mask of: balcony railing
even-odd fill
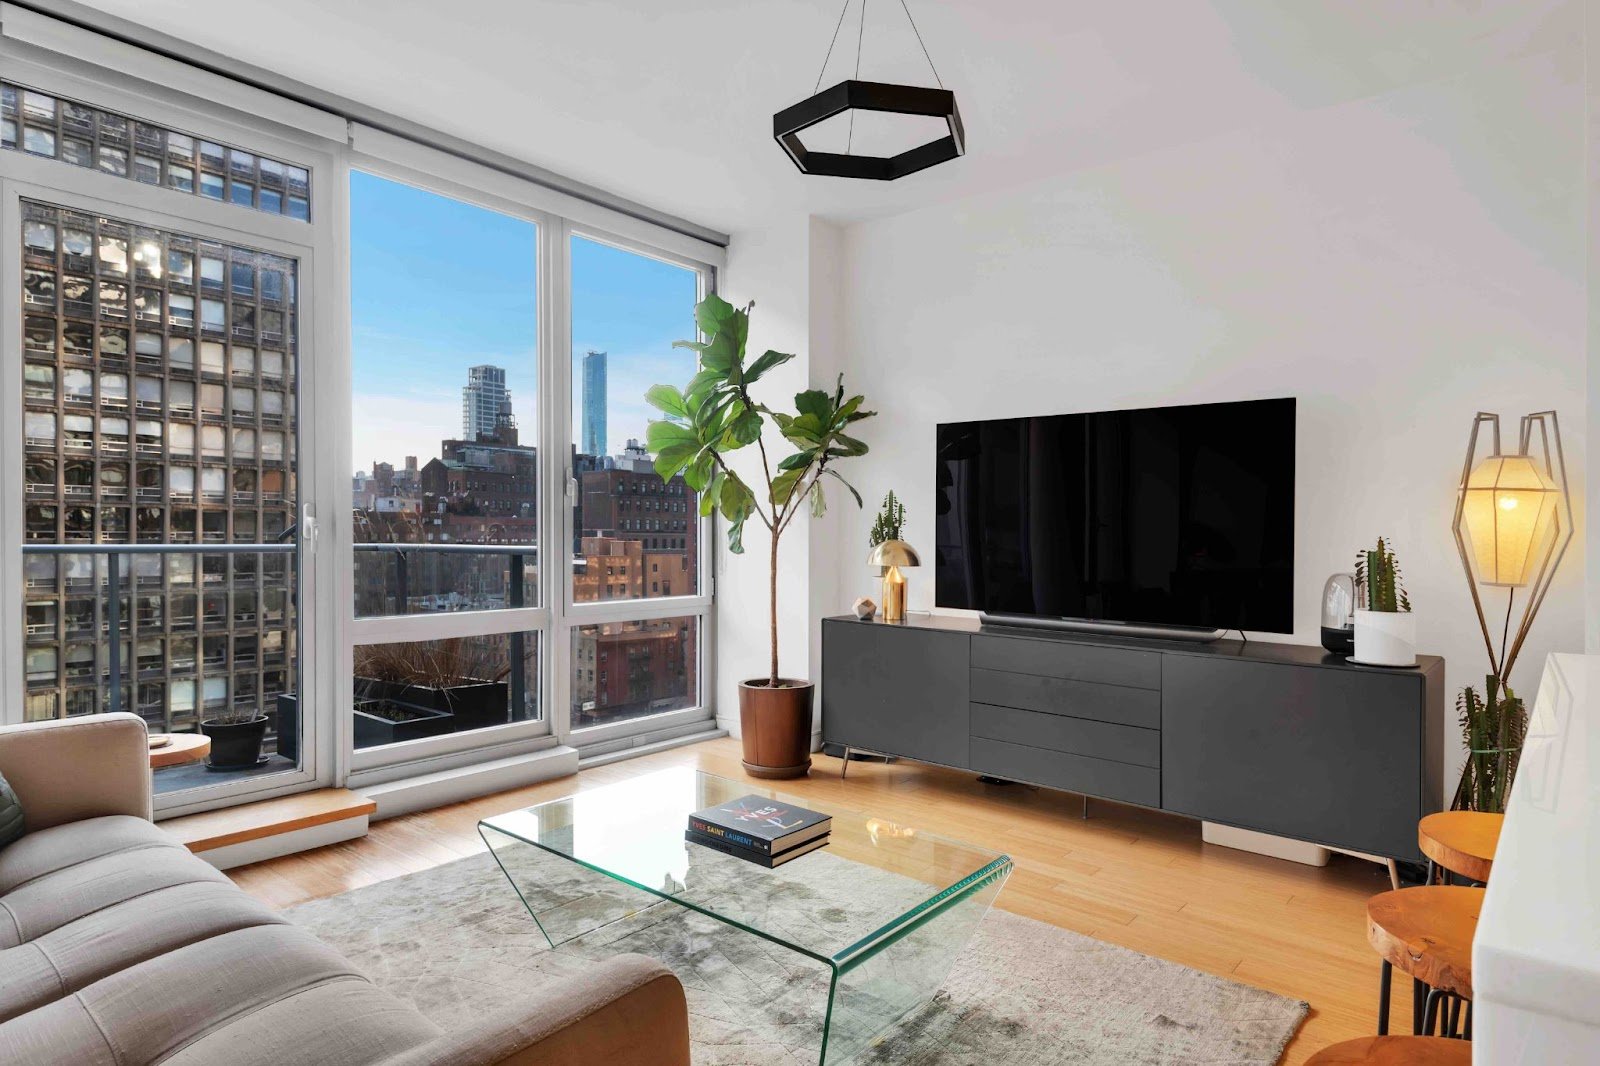
[[[47,544],[29,543],[22,547],[23,556],[70,556],[103,555],[106,561],[105,600],[105,630],[109,633],[122,633],[123,587],[124,558],[131,557],[208,554],[235,555],[288,555],[298,551],[298,545],[291,543],[263,543],[196,546],[192,544]],[[107,639],[108,709],[114,712],[123,710],[123,659],[125,650],[123,640]],[[74,584],[82,575],[69,575],[67,584]]]

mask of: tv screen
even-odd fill
[[[936,601],[939,607],[979,610],[991,614],[1177,627],[1292,633],[1296,400],[1276,399],[943,424],[937,428]]]

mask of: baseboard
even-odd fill
[[[1329,860],[1329,850],[1319,845],[1244,829],[1202,821],[1202,839],[1205,843],[1217,845],[1316,867],[1326,866]]]
[[[592,752],[585,750],[580,751],[579,770],[627,760],[639,756],[689,745],[726,736],[724,729],[711,727],[690,734],[666,738],[653,742]]]
[[[351,785],[377,804],[372,820],[380,820],[478,797],[576,773],[579,767],[579,752],[572,747],[558,746],[540,751],[373,784],[362,785],[352,774]]]
[[[362,815],[266,836],[238,843],[196,852],[197,856],[220,870],[226,870],[359,838],[367,834],[369,826],[368,815]]]

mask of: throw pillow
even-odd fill
[[[0,775],[0,847],[7,845],[23,834],[23,811],[18,797],[2,775]]]

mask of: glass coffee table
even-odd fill
[[[625,921],[622,932],[685,909],[721,923],[727,935],[760,937],[788,957],[825,969],[827,1002],[818,1005],[822,1028],[819,1064],[847,1062],[898,1020],[933,998],[1013,869],[1009,856],[824,803],[682,767],[582,790],[574,795],[480,821],[480,833],[552,948]],[[773,870],[684,840],[689,813],[751,794],[783,799],[834,817],[828,845]]]

